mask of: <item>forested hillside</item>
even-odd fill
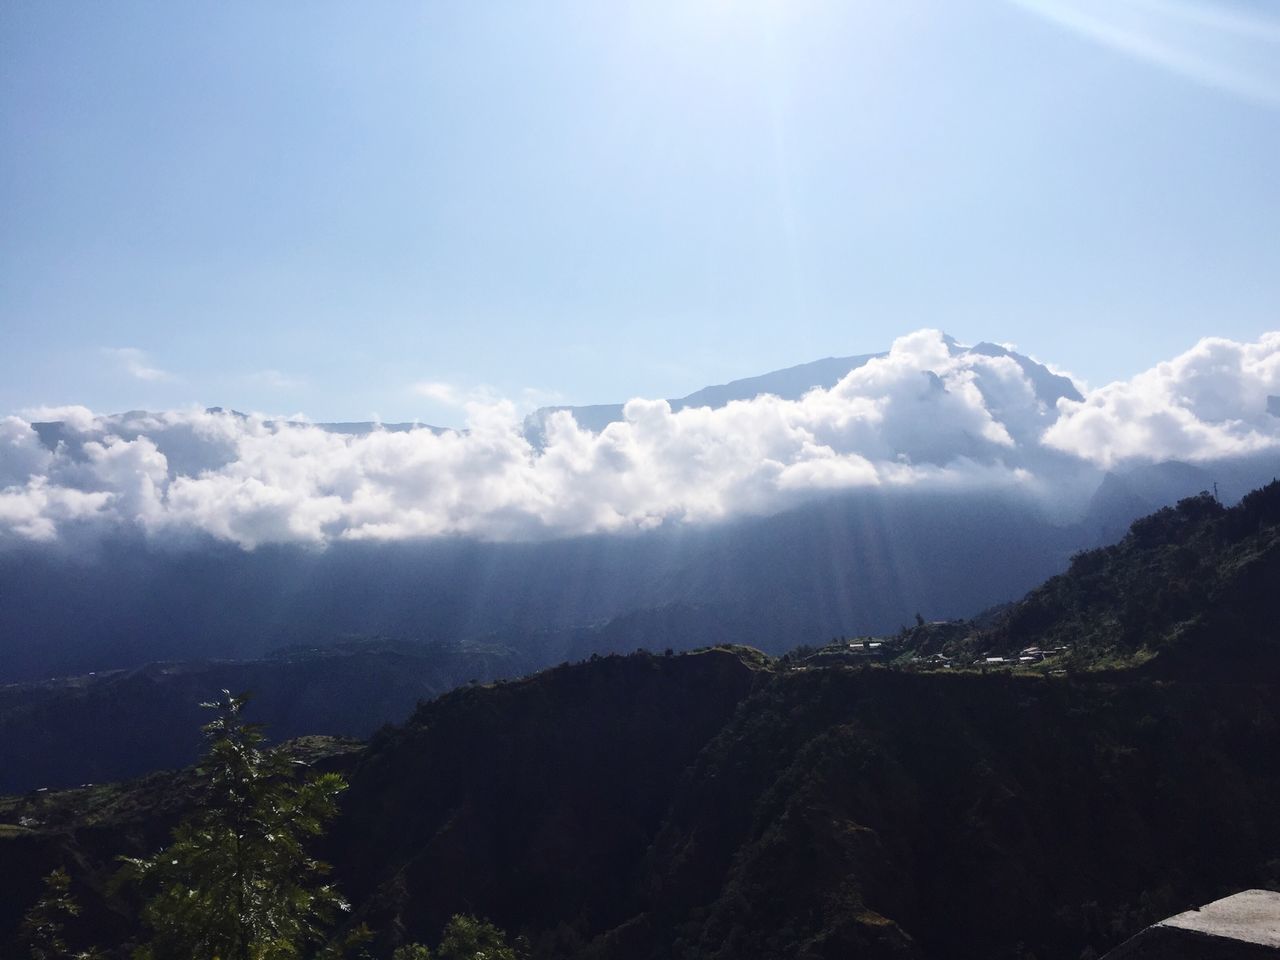
[[[1070,571],[979,623],[919,624],[900,639],[925,649],[932,638],[957,650],[1062,645],[1061,667],[930,669],[905,654],[896,663],[775,659],[741,646],[685,654],[598,656],[519,680],[466,686],[420,706],[403,726],[384,728],[358,751],[322,741],[303,746],[322,767],[342,769],[351,783],[323,849],[354,909],[348,925],[369,924],[378,960],[404,942],[432,942],[455,913],[485,915],[525,941],[536,960],[666,960],[875,957],[1071,960],[1105,951],[1156,919],[1243,888],[1280,889],[1280,704],[1274,591],[1280,484],[1272,484],[1226,510],[1209,497],[1193,498],[1136,523],[1121,544],[1075,558]],[[124,786],[35,793],[0,802],[0,856],[6,862],[0,928],[11,932],[50,868],[65,866],[86,908],[73,933],[121,958],[138,935],[137,900],[110,885],[117,855],[150,855],[182,812],[200,803],[189,773],[156,775]]]
[[[505,646],[430,644],[367,640],[341,642],[328,647],[286,649],[260,660],[157,663],[138,668],[36,683],[0,685],[0,793],[118,780],[194,763],[200,751],[201,702],[215,698],[222,689],[252,691],[255,695],[247,710],[250,718],[264,722],[278,741],[309,734],[367,737],[382,724],[403,719],[422,700],[428,700],[462,684],[524,674],[538,666]]]
[[[476,911],[529,938],[537,957],[623,958],[911,956],[1071,958],[1109,946],[1171,911],[1244,887],[1280,884],[1280,700],[1270,684],[1073,680],[1007,675],[916,675],[874,667],[784,671],[746,651],[723,650],[671,657],[636,654],[559,668],[525,681],[460,690],[422,708],[405,727],[380,733],[350,767],[351,785],[328,847],[337,880],[379,937],[374,955],[386,956],[397,941],[434,937],[452,913]],[[7,920],[38,891],[38,876],[59,863],[72,865],[100,932],[117,942],[131,932],[128,901],[100,898],[117,853],[139,853],[163,839],[155,811],[182,807],[182,780],[156,776],[107,798],[93,791],[31,795],[2,807]]]
[[[1280,482],[1271,482],[1228,509],[1206,492],[1137,520],[1118,544],[1075,554],[1068,570],[1031,591],[1024,599],[959,630],[957,625],[914,631],[904,642],[921,654],[943,652],[962,664],[989,652],[1012,654],[1028,647],[1065,648],[1070,652],[1056,664],[1081,669],[1144,665],[1148,671],[1168,676],[1232,676],[1257,679],[1261,670],[1274,680],[1280,659],[1275,592],[1280,583]]]

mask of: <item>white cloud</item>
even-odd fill
[[[419,396],[450,406],[460,406],[464,403],[462,393],[454,386],[445,382],[433,381],[423,381],[413,385],[412,391]]]
[[[514,539],[632,530],[772,512],[831,490],[1007,490],[1054,506],[1081,501],[1103,467],[1129,459],[1206,458],[1280,446],[1280,419],[1266,412],[1266,396],[1280,393],[1280,333],[1247,345],[1212,339],[1136,378],[1092,392],[1080,403],[1049,404],[1014,357],[958,347],[933,330],[900,337],[888,354],[850,372],[838,385],[791,400],[765,395],[712,408],[673,409],[663,400],[633,399],[624,406],[624,419],[593,433],[564,410],[547,417],[539,447],[525,439],[518,405],[436,383],[418,385],[422,395],[459,404],[467,417],[466,431],[381,430],[358,435],[330,432],[313,425],[192,409],[136,416],[96,417],[82,407],[53,411],[68,423],[57,449],[49,449],[21,417],[0,422],[0,535],[52,540],[64,525],[89,522],[138,526],[154,536],[198,531],[251,548],[274,541],[322,544],[339,539],[385,540],[449,535]]]
[[[69,521],[76,521],[103,514],[113,498],[112,493],[104,491],[88,492],[50,484],[42,477],[35,477],[22,487],[10,487],[0,491],[0,531],[11,531],[22,538],[39,541],[51,541],[57,538],[59,525]]]
[[[120,348],[103,348],[104,353],[115,360],[120,367],[130,376],[136,379],[151,382],[169,381],[175,379],[172,374],[152,365],[146,353],[139,349],[130,347]]]
[[[1127,381],[1112,383],[1089,393],[1082,402],[1059,401],[1060,417],[1044,436],[1044,444],[1107,467],[1126,460],[1156,461],[1169,459],[1204,460],[1280,448],[1280,419],[1267,412],[1268,396],[1280,394],[1280,332],[1264,334],[1256,343],[1240,343],[1218,338],[1205,338],[1189,351]]]
[[[43,474],[48,468],[53,454],[43,446],[38,435],[29,423],[17,417],[10,416],[0,419],[0,490],[13,485],[25,484],[32,476]]]
[[[464,410],[472,405],[487,406],[509,402],[512,408],[522,414],[531,412],[538,408],[565,404],[565,397],[559,392],[536,387],[522,387],[513,399],[503,396],[501,392],[489,385],[479,385],[465,389],[444,381],[423,381],[413,384],[410,389],[412,393],[446,406]]]
[[[22,415],[30,422],[60,422],[68,429],[78,433],[90,433],[97,429],[98,419],[91,409],[79,405],[69,405],[65,406],[43,406],[31,408],[22,411]]]

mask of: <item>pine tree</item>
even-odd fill
[[[518,937],[515,946],[509,944],[505,933],[491,922],[468,915],[457,914],[452,917],[443,931],[440,943],[434,955],[425,945],[415,943],[401,946],[393,953],[392,960],[523,960],[529,955],[528,946],[523,937]]]
[[[489,921],[466,915],[454,915],[443,932],[435,960],[519,960],[520,955],[517,950],[508,944],[505,933]]]
[[[44,877],[43,896],[26,913],[21,923],[20,936],[29,948],[32,960],[97,960],[99,954],[94,950],[74,952],[69,948],[64,938],[64,929],[67,921],[80,915],[81,908],[70,891],[70,877],[64,869],[59,868]]]
[[[199,768],[208,794],[199,808],[175,829],[170,845],[148,859],[126,859],[127,873],[152,892],[141,917],[154,936],[134,954],[137,960],[298,960],[320,944],[339,913],[350,908],[327,877],[331,867],[307,854],[306,843],[324,832],[324,824],[336,814],[336,798],[347,784],[336,773],[297,778],[301,765],[278,750],[264,749],[261,725],[245,722],[242,715],[247,698],[224,690],[221,702],[201,704],[218,712],[217,718],[203,728],[210,745]]]

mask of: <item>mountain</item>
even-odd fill
[[[1013,600],[1066,566],[1073,553],[1115,541],[1135,518],[1200,491],[1218,489],[1227,504],[1280,473],[1280,454],[1251,435],[1245,453],[1193,461],[1121,459],[1111,471],[1041,441],[1082,398],[1074,384],[1044,365],[994,343],[965,346],[935,330],[900,338],[889,353],[828,359],[696,391],[669,404],[690,415],[678,420],[663,404],[638,402],[627,424],[601,435],[570,428],[554,451],[535,450],[511,419],[465,433],[409,424],[284,424],[217,410],[96,416],[73,409],[65,422],[0,422],[0,586],[0,683],[135,668],[152,661],[252,660],[284,645],[321,646],[349,634],[438,643],[501,643],[538,668],[599,652],[631,651],[659,631],[676,650],[743,642],[773,653],[833,636],[891,633],[916,618],[955,619]],[[808,394],[821,416],[780,410],[766,395],[794,399],[818,386],[830,395]],[[616,405],[569,411],[593,429],[622,414]],[[542,410],[524,425],[525,433],[543,431],[553,411]]]
[[[959,644],[1070,646],[1063,665],[937,670],[903,655],[893,667],[778,659],[738,646],[678,655],[597,656],[516,681],[463,687],[420,706],[403,726],[382,728],[362,750],[311,743],[315,762],[344,771],[351,783],[325,851],[359,921],[379,931],[372,948],[379,959],[404,940],[433,940],[453,912],[479,913],[528,939],[536,960],[753,960],[783,956],[814,960],[839,957],[1075,960],[1105,952],[1170,914],[1247,888],[1280,889],[1280,618],[1275,616],[1280,483],[1225,507],[1204,495],[1139,520],[1119,544],[1076,557],[1068,571],[973,625],[922,624],[901,634],[903,644],[946,631]],[[172,773],[120,786],[40,793],[0,801],[0,931],[11,929],[44,872],[61,863],[72,869],[87,918],[74,933],[110,947],[127,942],[136,906],[108,887],[113,856],[149,852],[194,797],[191,773]],[[1125,619],[1130,602],[1145,609],[1145,618]]]
[[[923,674],[839,667],[787,672],[746,651],[725,649],[671,657],[636,654],[558,668],[521,682],[459,690],[422,707],[404,727],[386,730],[341,763],[352,781],[327,852],[360,920],[380,931],[375,957],[403,939],[432,940],[452,912],[477,912],[530,939],[536,958],[698,958],[831,957],[1064,958],[1107,949],[1166,915],[1246,886],[1274,886],[1280,845],[1280,703],[1273,685]],[[0,929],[10,929],[22,904],[33,900],[41,870],[71,864],[98,943],[110,945],[129,935],[130,904],[105,893],[113,855],[149,850],[192,797],[182,775],[164,775],[121,787],[38,794],[0,803],[0,851],[7,865]]]
[[[878,353],[857,356],[823,359],[723,384],[704,387],[684,397],[667,400],[673,411],[697,407],[719,408],[735,400],[749,400],[764,394],[770,394],[786,399],[797,399],[814,387],[831,388],[851,371],[866,364],[869,360],[887,355]],[[620,402],[580,406],[550,406],[540,408],[527,416],[524,423],[525,436],[537,447],[544,443],[547,417],[559,411],[569,411],[580,425],[598,432],[610,423],[622,421],[624,404]]]
[[[797,400],[814,388],[830,389],[852,371],[889,354],[884,352],[846,357],[830,357],[723,384],[704,387],[684,397],[667,401],[673,411],[699,407],[720,408],[731,402],[749,400],[767,394],[786,400]],[[1083,398],[1074,383],[1067,377],[1053,373],[1042,364],[999,345],[983,342],[971,347],[963,347],[953,337],[944,336],[943,341],[952,353],[961,354],[966,352],[989,357],[1008,357],[1014,360],[1033,384],[1037,401],[1052,410],[1061,397],[1078,401]],[[527,417],[524,424],[525,436],[537,447],[544,443],[547,418],[560,411],[569,411],[580,425],[597,432],[609,424],[624,420],[623,403],[608,403],[586,406],[552,406],[540,408]]]
[[[1087,946],[1102,949],[1180,903],[1266,879],[1277,850],[1277,703],[1274,686],[1178,687],[963,675],[952,677],[837,668],[777,674],[726,655],[705,654],[725,674],[699,694],[686,686],[710,667],[636,657],[573,668],[509,690],[462,692],[424,708],[405,728],[373,743],[354,769],[335,856],[371,924],[424,940],[464,903],[531,937],[541,957],[1014,957],[1021,949],[1041,957],[1078,957]],[[729,711],[709,694],[751,686]],[[711,709],[723,723],[700,747]]]
[[[196,761],[201,747],[202,702],[216,700],[222,689],[253,692],[246,716],[266,725],[277,740],[317,734],[365,738],[385,723],[402,719],[423,701],[470,682],[522,675],[533,668],[512,650],[498,647],[347,641],[323,648],[288,649],[260,660],[154,663],[136,668],[41,682],[0,685],[0,794],[127,779],[157,770],[187,766]]]
[[[1280,633],[1275,606],[1275,590],[1280,581],[1280,484],[1279,480],[1244,496],[1238,504],[1228,509],[1206,492],[1134,522],[1126,536],[1116,544],[1076,554],[1067,569],[979,626],[949,625],[941,632],[919,627],[909,633],[903,643],[921,655],[943,654],[961,662],[992,654],[1014,655],[1029,647],[1070,650],[1058,665],[1084,669],[1106,664],[1139,665],[1149,674],[1202,679],[1211,676],[1280,682]]]
[[[123,534],[65,547],[13,544],[0,552],[0,682],[20,682],[134,667],[156,660],[254,659],[286,644],[323,645],[349,635],[392,637],[429,642],[498,642],[518,650],[532,668],[648,644],[628,624],[660,624],[665,646],[686,649],[724,642],[749,643],[773,653],[833,636],[892,633],[920,613],[928,620],[971,616],[983,608],[1013,600],[1068,565],[1071,555],[1121,536],[1138,503],[1157,506],[1213,486],[1205,467],[1197,467],[1159,488],[1159,496],[1126,498],[1105,523],[1094,513],[1088,525],[1055,523],[1036,503],[996,491],[842,493],[816,499],[778,514],[624,535],[599,535],[533,543],[490,543],[454,538],[388,543],[338,542],[323,549],[273,544],[250,551],[206,538],[174,543]],[[1269,480],[1274,466],[1263,462],[1256,471]],[[1132,490],[1154,490],[1129,476]]]
[[[836,494],[779,514],[618,536],[600,535],[536,543],[489,543],[452,538],[390,543],[334,543],[323,550],[282,544],[246,551],[209,540],[177,545],[126,536],[103,539],[73,551],[24,544],[0,552],[0,681],[23,681],[137,666],[153,660],[252,659],[289,644],[323,645],[345,635],[384,636],[447,643],[500,640],[540,667],[593,652],[592,636],[613,637],[628,620],[668,618],[670,608],[697,610],[696,620],[670,626],[678,649],[741,641],[775,652],[835,634],[893,631],[922,611],[931,618],[964,616],[1019,595],[1064,566],[1070,553],[1089,544],[1076,531],[1047,522],[1035,504],[986,491],[946,494]]]
[[[61,680],[0,685],[0,792],[117,779],[192,762],[198,749],[198,702],[214,699],[222,688],[255,691],[259,715],[281,739],[306,734],[366,736],[382,723],[402,718],[416,703],[463,684],[519,676],[565,661],[659,647],[686,650],[723,642],[747,642],[776,652],[842,635],[820,611],[793,604],[817,569],[804,561],[804,544],[822,543],[821,528],[848,528],[834,507],[795,545],[768,539],[737,557],[770,556],[770,564],[754,571],[729,552],[710,563],[739,593],[734,600],[707,605],[717,587],[687,570],[687,597],[702,595],[704,604],[682,602],[626,614],[589,627],[495,630],[482,642],[457,644],[444,640],[336,642],[294,648],[262,659],[160,663]],[[1270,585],[1280,580],[1280,484],[1271,484],[1228,509],[1204,494],[1135,523],[1131,532],[1116,545],[1076,555],[1067,571],[977,622],[950,621],[903,629],[895,647],[904,656],[942,656],[963,664],[992,654],[1014,656],[1027,647],[1070,647],[1072,654],[1043,663],[1043,669],[1090,669],[1102,664],[1146,663],[1146,670],[1262,676],[1280,660],[1267,646],[1271,620]],[[816,596],[848,590],[886,592],[894,588],[867,566],[860,583],[857,563],[840,564],[835,546],[819,552],[832,566],[820,574]],[[305,593],[288,608],[300,636],[322,619],[335,629],[339,613],[318,594]],[[979,570],[982,557],[978,553],[946,557],[956,571]],[[424,613],[423,628],[440,630],[445,612]],[[1230,649],[1241,644],[1256,653],[1255,662]],[[944,543],[980,542],[973,536],[951,535]],[[794,520],[782,520],[778,529],[792,533]],[[970,596],[981,597],[981,581],[974,580]],[[120,717],[128,717],[126,736],[119,734]]]

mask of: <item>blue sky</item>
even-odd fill
[[[789,2],[320,4],[14,2],[0,6],[0,414],[43,404],[83,403],[101,411],[214,404],[329,419],[460,420],[426,382],[492,390],[524,402],[591,402],[667,395],[816,358],[885,349],[898,334],[932,325],[963,339],[1009,341],[1098,385],[1142,370],[1211,334],[1249,340],[1280,323],[1280,16],[1270,4],[1214,0]]]

